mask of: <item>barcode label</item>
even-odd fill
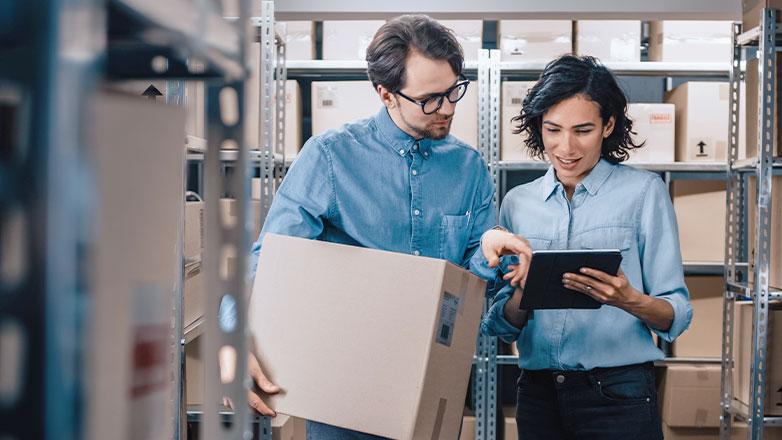
[[[523,99],[519,97],[515,97],[511,99],[511,104],[514,105],[520,105],[523,103]]]
[[[335,104],[333,104],[333,100],[327,99],[328,100],[323,100],[321,104],[321,107],[331,107]]]
[[[438,330],[434,341],[450,348],[453,335],[456,317],[459,309],[460,298],[459,297],[448,292],[443,292],[443,297],[438,324]]]

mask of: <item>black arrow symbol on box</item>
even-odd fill
[[[777,391],[782,394],[782,386],[780,386],[780,387]],[[780,402],[775,405],[779,406],[782,406],[782,402]]]
[[[163,95],[154,85],[150,85],[142,94],[142,96],[146,96],[148,99],[152,100],[156,100],[157,95],[158,96],[162,96]]]
[[[704,153],[705,155],[704,148],[707,145],[702,141],[701,141],[696,145],[698,146],[700,151],[699,154],[703,155]]]

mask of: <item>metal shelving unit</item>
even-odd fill
[[[723,306],[722,393],[722,410],[720,438],[727,439],[731,437],[731,426],[734,417],[749,424],[749,439],[762,439],[764,428],[770,426],[782,426],[782,417],[765,416],[764,401],[767,369],[773,368],[766,363],[766,354],[769,301],[782,300],[782,293],[769,288],[769,259],[771,243],[771,176],[782,171],[780,158],[772,158],[772,150],[776,134],[774,127],[774,84],[776,77],[776,46],[782,32],[782,27],[776,23],[776,9],[762,9],[759,26],[742,34],[740,25],[734,25],[733,67],[731,77],[728,185],[727,192],[725,277],[726,281]],[[758,131],[757,157],[738,161],[738,125],[740,116],[738,107],[741,76],[739,69],[742,46],[756,46],[758,50]],[[733,386],[734,370],[734,303],[740,296],[753,300],[753,308],[750,392],[749,402],[741,402],[735,398]],[[757,202],[756,231],[746,231],[747,219],[746,200],[753,196]],[[753,173],[757,180],[756,194],[747,194],[747,178]],[[755,255],[748,257],[748,245],[752,241],[755,245]],[[753,270],[753,284],[746,282],[748,270]],[[748,261],[748,266],[741,268],[739,262]]]

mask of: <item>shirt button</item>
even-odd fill
[[[419,256],[420,254],[421,253],[417,250],[415,250],[414,253],[415,256]]]
[[[424,155],[427,156],[430,154],[428,152],[424,152]]]
[[[412,173],[414,176],[418,174],[417,171],[418,170],[412,170]]]
[[[404,150],[402,149],[400,149],[399,152],[400,155],[403,155],[404,154]]]
[[[414,215],[418,216],[419,214],[420,216],[420,212],[417,208],[415,211],[414,209]]]
[[[559,375],[556,377],[556,381],[559,383],[563,383],[565,380],[565,376],[563,375]]]
[[[413,150],[417,150],[418,148],[418,144],[416,144],[413,146]]]

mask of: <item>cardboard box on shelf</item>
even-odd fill
[[[646,162],[663,163],[674,162],[675,158],[675,108],[674,104],[652,103],[632,103],[628,105],[627,114],[633,121],[633,140],[639,144],[645,142],[642,148],[631,150],[629,163],[642,163]]]
[[[455,108],[451,127],[450,134],[462,141],[477,149],[478,147],[478,83],[475,81],[468,85],[465,95],[457,104]]]
[[[370,117],[377,113],[383,105],[377,93],[373,88],[370,81],[326,81],[318,82],[312,81],[312,135],[320,134],[327,130],[336,128],[344,124]]]
[[[465,408],[463,417],[462,422],[461,435],[458,440],[475,440],[476,428],[476,422],[475,415],[469,409]]]
[[[751,364],[753,344],[753,324],[754,308],[752,302],[742,301],[735,304],[734,315],[735,322],[734,327],[734,398],[746,404],[750,401],[750,381],[752,374]],[[782,359],[782,303],[769,303],[766,349],[766,371],[764,397],[764,411],[766,415],[778,416],[782,415],[782,385],[782,370],[779,366]]]
[[[264,240],[249,309],[249,324],[254,350],[268,378],[283,387],[286,392],[269,397],[269,403],[277,412],[391,438],[456,438],[461,420],[485,290],[485,281],[446,261],[305,239],[266,234]],[[291,352],[290,347],[316,333],[319,341],[304,354]],[[317,262],[308,277],[299,277],[301,254]],[[319,359],[319,367],[314,369],[306,359]]]
[[[200,139],[205,139],[206,135],[206,115],[205,111],[206,96],[205,85],[203,81],[189,81],[185,83],[185,106],[187,115],[185,133],[188,135],[196,137]]]
[[[235,199],[223,198],[220,201],[220,213],[223,224],[233,227],[236,223],[238,205]],[[253,241],[257,240],[260,235],[262,224],[261,225],[260,214],[261,204],[260,200],[250,200],[249,209],[247,216],[252,222],[251,237]]]
[[[742,0],[742,19],[743,29],[745,32],[759,26],[761,19],[761,10],[764,8],[773,8],[777,9],[776,21],[780,23],[780,8],[782,8],[782,0]]]
[[[690,427],[719,427],[721,412],[720,398],[721,388],[721,364],[697,364],[695,365],[670,365],[665,369],[658,387],[658,397],[661,410],[661,416],[664,423],[673,428]]]
[[[463,50],[464,58],[467,61],[477,61],[479,58],[479,52],[482,48],[483,20],[438,20],[439,23],[454,31],[455,35]]]
[[[323,60],[365,60],[367,48],[373,39],[375,34],[378,30],[386,22],[381,20],[347,20],[341,21],[325,20],[322,27],[323,31],[322,56]]]
[[[748,424],[734,420],[731,426],[731,440],[745,440],[749,438],[748,433]],[[763,440],[782,440],[782,429],[778,426],[768,426],[763,428]]]
[[[676,161],[684,162],[689,161],[710,161],[725,162],[727,159],[729,95],[729,82],[687,82],[672,90],[665,93],[665,102],[675,104],[676,108]]]
[[[294,424],[294,440],[307,440],[306,420],[300,418],[292,417]]]
[[[690,294],[690,300],[693,310],[693,317],[689,328],[672,343],[672,353],[673,357],[696,358],[720,358],[722,350],[723,295],[724,285],[724,278],[720,276],[686,276],[685,281]]]
[[[772,186],[771,197],[769,201],[769,211],[771,218],[769,245],[769,277],[768,281],[771,288],[782,289],[782,176],[772,176]],[[747,230],[749,234],[749,242],[747,246],[749,251],[750,261],[754,261],[757,250],[756,239],[752,237],[756,232],[757,202],[757,178],[749,175],[747,186]],[[754,282],[754,263],[749,269],[749,281]]]
[[[515,417],[516,411],[516,406],[503,406],[502,410],[504,418],[504,440],[518,440],[518,434],[517,425]]]
[[[502,61],[550,61],[562,54],[571,53],[573,49],[572,36],[572,22],[568,20],[499,20],[498,29]]]
[[[597,20],[579,20],[575,22],[574,52],[580,55],[589,55],[597,58],[602,62],[640,62],[641,20],[611,20],[607,21]]]
[[[747,158],[758,157],[758,133],[759,129],[758,120],[758,109],[759,87],[758,80],[759,76],[758,65],[758,59],[747,61],[746,66],[745,80],[746,92],[746,113],[746,131],[745,154]],[[779,82],[782,81],[782,71],[777,70],[775,79],[773,95],[775,96],[774,107],[774,114],[772,119],[774,134],[771,151],[773,156],[780,156],[782,153],[779,140],[782,135],[779,130],[782,125],[780,121],[782,114],[778,107],[782,104],[782,94],[778,93],[779,87]],[[776,60],[778,66],[782,59],[777,53]]]
[[[204,314],[204,278],[201,269],[201,262],[197,261],[185,265],[185,271],[183,285],[183,303],[182,301],[183,315],[182,326],[184,328],[191,324]]]
[[[295,440],[295,425],[294,418],[283,414],[281,414],[271,420],[272,434],[272,440]]]
[[[529,151],[524,143],[526,136],[522,134],[513,134],[518,124],[511,121],[512,118],[520,115],[522,109],[523,101],[529,90],[537,82],[533,81],[504,81],[502,85],[501,108],[501,118],[500,159],[503,161],[522,161],[527,162],[539,160],[530,156]]]
[[[201,351],[203,338],[198,337],[185,345],[185,381],[186,403],[190,405],[204,404],[203,392],[204,388],[204,374]]]
[[[690,21],[672,20],[670,21],[654,21],[649,24],[649,36],[648,61],[668,62],[707,63],[731,63],[733,51],[732,40],[732,21]]]
[[[183,146],[186,110],[143,98],[100,91],[90,97],[85,108],[85,137],[93,171],[95,212],[92,228],[94,239],[89,249],[89,276],[85,278],[90,290],[90,313],[89,328],[85,329],[85,345],[93,353],[85,358],[84,373],[91,383],[85,394],[84,438],[169,438],[173,435],[171,421],[171,381],[167,380],[170,369],[172,302],[181,285],[183,246],[182,237],[184,194],[183,190],[185,152]],[[137,356],[145,356],[145,362],[139,362]]]
[[[726,207],[726,186],[724,181],[698,180],[676,180],[671,182],[671,196],[676,214],[678,226],[680,245],[683,261],[688,262],[724,262],[725,211]]]
[[[719,438],[719,428],[717,427],[700,428],[690,427],[676,427],[676,428],[668,426],[664,421],[662,424],[663,436],[665,440],[714,440]]]
[[[298,81],[294,80],[287,80],[285,87],[285,110],[284,133],[284,144],[285,158],[295,158],[302,147],[302,130],[301,126],[302,112],[301,92]],[[272,123],[276,125],[276,112]],[[274,96],[276,100],[276,92]]]
[[[204,236],[204,202],[185,202],[185,209],[184,238],[184,259],[187,261],[200,260],[203,248]]]
[[[286,60],[313,60],[315,57],[315,37],[314,22],[310,21],[288,21],[286,22],[277,22],[285,29],[286,39]]]

